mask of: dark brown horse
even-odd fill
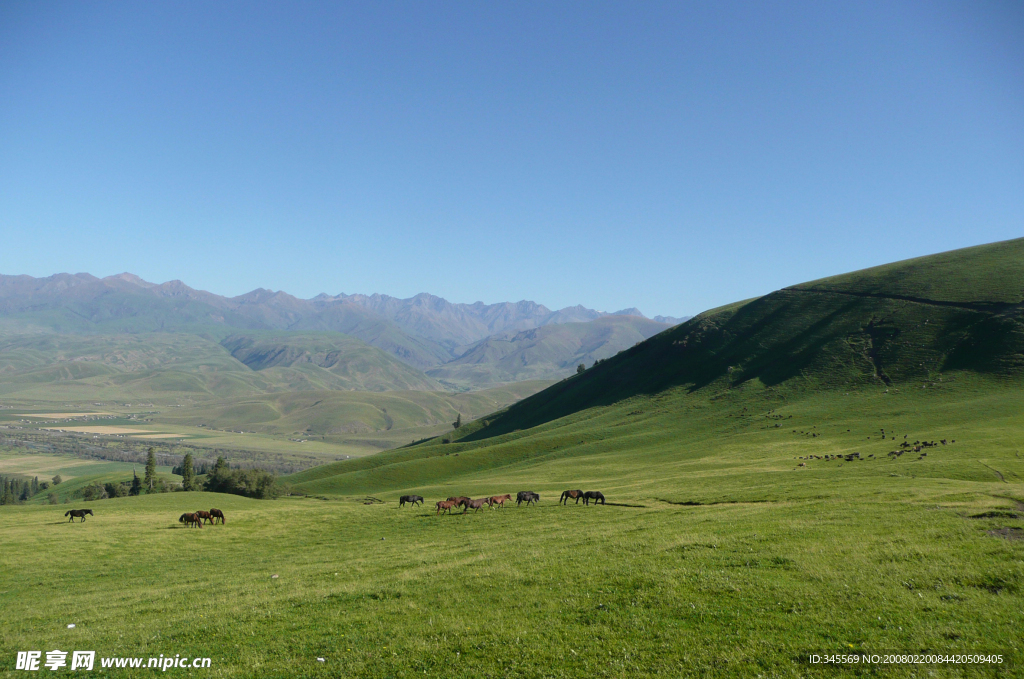
[[[216,523],[216,519],[220,519],[221,524],[225,524],[225,518],[223,513],[220,509],[213,508],[208,512],[214,520],[213,523]]]
[[[413,495],[404,495],[399,498],[400,507],[404,507],[405,503],[410,503],[413,507],[418,502],[421,506],[424,500],[423,496]]]
[[[179,518],[179,522],[184,523],[186,527],[193,527],[202,528],[202,521],[196,513],[183,513]]]
[[[561,495],[559,503],[567,504],[567,499],[574,499],[577,504],[584,494],[582,490],[565,490]]]
[[[456,505],[455,501],[451,500],[444,501],[438,501],[436,504],[437,510],[435,514],[443,513],[446,511],[451,515],[451,509]]]
[[[500,508],[504,508],[504,503],[507,501],[511,501],[511,495],[509,494],[498,496],[493,496],[488,499],[488,503],[492,508],[497,504]]]
[[[584,504],[589,505],[590,501],[593,500],[595,505],[599,502],[603,505],[605,504],[605,496],[601,492],[597,491],[587,491],[583,496]]]
[[[69,522],[73,522],[76,517],[81,519],[81,522],[84,522],[86,515],[94,515],[92,509],[78,509],[74,510],[70,510],[65,513],[65,517],[70,516]]]
[[[469,500],[462,505],[465,507],[463,514],[464,513],[468,512],[468,509],[472,508],[476,511],[479,511],[483,506],[488,505],[489,507],[489,498],[481,498],[479,499],[473,499]]]
[[[528,507],[531,502],[534,503],[538,502],[540,498],[539,494],[531,491],[519,491],[517,494],[517,498],[516,503],[518,507],[521,503],[525,501]]]
[[[194,513],[204,522],[209,521],[212,525],[213,519],[211,513],[203,510],[200,510]]]

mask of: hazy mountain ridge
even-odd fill
[[[533,378],[546,379],[563,373],[568,365],[611,355],[669,326],[644,318],[636,307],[609,314],[577,305],[555,311],[531,301],[461,304],[425,293],[404,300],[386,295],[319,295],[306,301],[282,291],[259,288],[232,298],[192,288],[178,279],[156,285],[128,272],[103,278],[84,273],[42,277],[0,275],[0,332],[14,337],[38,332],[107,337],[173,332],[204,337],[216,345],[229,337],[255,333],[293,333],[296,341],[259,339],[259,352],[279,352],[274,360],[288,364],[252,368],[257,372],[270,368],[294,368],[332,388],[385,388],[428,389],[441,387],[436,378],[460,389]],[[497,353],[479,345],[492,337],[590,322],[600,319],[615,319],[593,328],[590,337],[604,338],[581,354],[575,338],[582,329],[549,331],[538,340],[525,336],[494,341],[519,346],[518,363],[505,360],[505,367],[487,366],[485,356],[500,360]],[[325,349],[311,348],[310,333],[340,333],[356,340]],[[393,356],[414,369],[411,374],[359,348],[364,343]],[[434,377],[421,372],[444,367],[471,352],[476,352],[466,362]],[[348,375],[341,364],[348,360],[361,362],[360,375]],[[608,324],[622,326],[621,332],[600,332]],[[79,363],[105,363],[110,359],[94,360],[78,358]],[[645,330],[637,335],[635,321],[643,321]]]

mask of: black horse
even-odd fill
[[[575,501],[578,505],[579,500],[583,497],[583,490],[564,490],[560,498],[559,502],[563,504],[567,504],[567,499],[575,499]]]
[[[605,496],[601,492],[597,491],[588,491],[583,494],[584,505],[589,505],[590,500],[593,500],[595,505],[599,503],[603,505],[605,502]]]
[[[540,498],[539,494],[531,491],[519,491],[517,494],[517,498],[516,502],[518,506],[525,501],[528,507],[531,502],[534,503],[538,502]]]
[[[76,517],[81,519],[83,523],[86,515],[94,515],[92,509],[76,509],[74,510],[70,510],[65,513],[65,517],[70,516],[69,522],[73,522]]]
[[[422,496],[414,495],[404,495],[399,498],[400,507],[404,507],[405,503],[409,503],[413,506],[415,506],[417,502],[422,506],[424,499]]]

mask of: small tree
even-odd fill
[[[148,493],[154,492],[154,486],[156,479],[156,469],[155,450],[151,446],[148,450],[145,472],[144,485]]]
[[[54,505],[58,504],[58,497],[55,491],[48,494],[48,502],[50,505]]]
[[[52,483],[55,485],[59,484],[63,481],[62,480],[61,476],[59,474],[52,477]]]
[[[181,470],[182,482],[182,491],[190,491],[194,490],[194,478],[193,459],[191,453],[186,453],[182,462]]]
[[[453,428],[457,430],[461,427],[461,413],[458,413],[456,421],[453,424]]]
[[[137,475],[133,466],[133,478],[130,489],[128,494],[131,496],[137,496],[141,494],[142,488],[142,482]]]
[[[586,371],[585,365],[581,363],[581,364],[578,365],[576,372],[577,374],[581,374]]]

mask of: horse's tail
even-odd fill
[[[70,509],[69,511],[66,512],[64,516],[66,517],[70,515],[71,513]]]

